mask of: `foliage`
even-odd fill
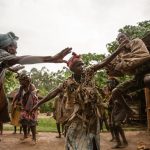
[[[127,25],[121,29],[119,29],[119,32],[125,33],[126,34],[132,39],[139,37],[137,38],[143,38],[146,33],[150,31],[150,19],[149,21],[145,21],[137,23],[139,25],[135,26]]]
[[[82,58],[86,66],[88,66],[94,63],[94,62],[98,62],[103,60],[105,57],[105,55],[103,54],[89,53],[87,54],[82,54]]]
[[[43,67],[43,68],[39,70],[35,68],[31,68],[33,69],[27,73],[31,75],[32,81],[35,85],[38,90],[39,88],[39,95],[43,97],[44,96],[46,95],[52,90],[60,84],[67,78],[71,75],[71,73],[68,68],[65,67],[61,70],[56,71],[58,72],[50,72],[47,68]],[[138,22],[136,26],[131,25],[127,25],[117,31],[127,34],[131,39],[132,39],[137,37],[142,38],[146,33],[150,31],[150,21],[149,21]],[[102,61],[102,60],[108,56],[108,55],[103,54],[90,53],[86,54],[83,54],[82,57],[86,67],[97,63]],[[12,72],[7,72],[6,75],[5,88],[7,93],[11,92],[12,91],[20,85]],[[96,84],[101,87],[105,85],[106,84],[107,76],[105,70],[99,70],[95,76]],[[109,53],[110,53],[114,52],[118,45],[116,41],[115,40],[106,45]],[[41,107],[41,111],[44,112],[46,112],[52,110],[52,103],[51,101],[47,103],[46,103]],[[131,78],[130,76],[126,76],[119,79],[122,81],[123,81],[127,80]]]
[[[56,121],[52,118],[49,117],[45,118],[39,118],[38,121],[37,131],[38,131],[51,132],[49,131],[53,132],[56,131],[54,132],[58,131],[56,129]]]
[[[51,117],[43,116],[45,117],[40,117],[40,116],[39,114],[38,120],[37,131],[40,132],[56,132],[57,131],[56,126],[56,121]],[[4,131],[9,131],[7,130],[12,131],[14,130],[14,127],[12,125],[8,124],[4,124]],[[18,129],[19,131],[19,126]]]
[[[146,21],[145,21],[137,23],[137,25],[135,26],[131,25],[127,25],[122,28],[117,31],[123,33],[124,33],[129,36],[130,39],[133,39],[138,37],[139,38],[143,38],[149,31],[150,33],[150,20]],[[108,45],[106,45],[109,52],[112,53],[116,49],[118,45],[116,40],[112,42],[107,44]]]
[[[6,71],[5,85],[5,87],[4,85],[6,93],[9,93],[15,89],[19,86],[19,82],[17,81],[16,76],[13,72],[9,71]]]

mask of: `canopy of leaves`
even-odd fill
[[[129,36],[130,39],[133,39],[138,37],[139,38],[143,38],[149,31],[150,33],[150,19],[149,21],[145,21],[137,23],[137,25],[135,26],[131,25],[127,25],[122,28],[117,31],[119,32],[124,33]],[[109,43],[106,45],[109,52],[112,53],[117,48],[118,44],[116,40],[112,41],[114,42]]]

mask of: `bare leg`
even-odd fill
[[[60,123],[56,123],[57,129],[59,135],[55,137],[57,138],[61,138],[61,134],[60,127]]]
[[[104,123],[107,130],[108,131],[109,131],[109,127],[106,115],[106,113],[103,118]]]
[[[20,126],[20,135],[22,132],[22,126]]]
[[[112,149],[121,148],[121,141],[119,135],[119,130],[118,126],[115,125],[114,127],[114,131],[116,139],[117,144],[116,145],[112,147]]]
[[[103,131],[103,119],[101,118],[99,119],[100,125],[100,131]]]
[[[32,139],[34,143],[32,144],[36,144],[36,126],[32,126],[30,127],[32,134]]]
[[[115,135],[115,133],[113,125],[110,124],[109,127],[112,138],[110,141],[111,142],[115,141],[116,140]]]
[[[4,134],[3,133],[3,124],[4,123],[0,122],[0,135]]]
[[[31,129],[28,125],[27,130],[28,135],[30,135],[30,131]]]
[[[27,125],[22,125],[24,136],[24,137],[20,139],[23,140],[27,138],[28,137],[27,130]]]
[[[120,125],[119,128],[119,132],[123,141],[123,145],[124,147],[128,146],[128,143],[126,138],[125,135],[124,131]]]
[[[13,134],[16,134],[17,128],[18,127],[14,126],[14,130]]]

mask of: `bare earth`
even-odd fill
[[[55,138],[57,134],[58,133],[47,133],[41,132],[37,134],[37,137],[38,141],[36,145],[33,145],[30,138],[27,139],[26,142],[21,142],[20,139],[23,136],[20,134],[13,134],[9,131],[4,131],[1,142],[0,143],[0,150],[63,150],[65,145],[65,139],[63,138],[59,139]],[[148,135],[148,133],[144,131],[127,131],[126,133],[129,144],[129,146],[128,147],[123,149],[124,150],[136,150],[138,142],[144,142],[144,144],[148,147],[150,147],[150,135]],[[111,142],[109,142],[110,138],[110,134],[108,133],[101,133],[101,150],[111,150],[111,147],[115,144]]]

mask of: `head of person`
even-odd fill
[[[114,77],[109,77],[107,81],[107,85],[109,90],[112,91],[119,83],[118,79]]]
[[[13,55],[14,55],[18,52],[16,50],[17,48],[17,40],[19,39],[13,32],[9,32],[5,34],[0,34],[0,49],[2,49]]]
[[[76,74],[81,75],[83,72],[83,68],[84,64],[82,58],[81,60],[81,56],[76,54],[76,53],[73,52],[72,55],[72,57],[68,60],[67,65],[72,72]]]
[[[18,76],[19,82],[21,86],[25,87],[29,86],[30,82],[31,84],[31,80],[30,76],[24,73],[23,73]]]
[[[129,37],[124,33],[119,33],[117,37],[117,40],[119,44],[120,44],[125,41],[129,42]]]

